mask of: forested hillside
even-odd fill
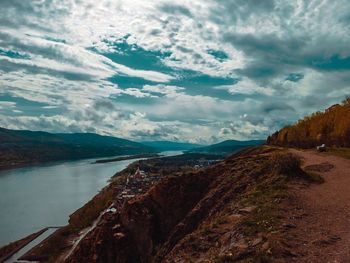
[[[253,140],[243,141],[231,140],[227,140],[219,143],[201,147],[197,147],[189,150],[189,152],[200,153],[206,153],[217,154],[225,156],[227,156],[240,150],[247,147],[259,145],[265,143],[265,141],[263,140]]]
[[[328,146],[350,147],[350,97],[349,97],[340,104],[336,104],[327,109],[323,112],[317,112],[300,120],[296,124],[285,127],[268,137],[267,142],[269,144],[288,146],[292,146],[304,148],[309,148],[324,143]]]
[[[56,134],[38,131],[12,130],[0,128],[0,170],[6,168],[21,166],[29,164],[40,163],[52,161],[69,160],[107,156],[126,155],[148,153],[153,153],[157,151],[151,147],[135,142],[119,138],[89,133]]]

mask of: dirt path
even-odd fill
[[[320,173],[326,181],[322,184],[315,184],[307,187],[298,184],[293,191],[294,193],[289,205],[292,209],[286,209],[286,232],[288,237],[288,241],[286,245],[291,252],[294,262],[342,262],[346,263],[350,262],[350,160],[313,151],[300,151],[292,149],[291,152],[301,157],[304,160],[303,167],[322,164],[320,167],[326,168],[320,170],[327,170]]]

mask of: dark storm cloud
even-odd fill
[[[190,17],[192,17],[193,16],[190,10],[184,6],[173,4],[167,3],[160,5],[160,10],[163,12],[175,15],[184,15]]]
[[[228,33],[223,35],[223,40],[231,44],[236,48],[244,52],[248,56],[252,58],[252,61],[247,64],[245,68],[235,70],[237,73],[253,79],[262,80],[269,79],[283,74],[291,68],[299,66],[307,65],[307,61],[305,61],[303,56],[298,53],[307,45],[307,37],[299,38],[282,39],[273,34],[260,36],[249,34],[244,34]]]
[[[0,5],[0,28],[20,28],[23,26],[30,28],[35,28],[39,30],[49,32],[53,32],[54,28],[49,24],[45,23],[45,19],[49,17],[51,20],[55,17],[61,17],[67,14],[71,11],[72,6],[67,2],[58,6],[53,0],[37,1],[7,0],[1,0]]]
[[[314,48],[310,38],[306,36],[302,37],[288,38],[281,39],[275,35],[268,35],[258,36],[251,34],[242,34],[228,33],[223,36],[223,40],[230,43],[237,49],[242,51],[248,56],[253,59],[243,68],[235,70],[237,73],[255,80],[265,82],[275,77],[283,75],[287,73],[291,70],[307,68],[311,68],[322,71],[331,71],[350,70],[350,57],[342,57],[336,53],[329,55],[325,49],[321,49],[322,42],[318,43]],[[290,75],[289,80],[295,81],[301,79],[302,75]]]
[[[178,130],[176,126],[161,126],[163,127],[159,127],[153,130],[131,130],[130,133],[132,137],[145,139],[150,140],[157,140],[157,138],[164,138],[168,136],[170,134],[174,134]]]
[[[180,1],[160,0],[148,1],[108,0],[48,0],[42,1],[0,0],[0,90],[7,90],[12,97],[23,98],[23,103],[7,97],[1,98],[3,105],[12,105],[7,110],[0,113],[1,126],[67,131],[90,131],[137,139],[174,139],[202,141],[231,139],[263,138],[273,130],[290,123],[305,115],[324,108],[342,100],[350,91],[350,35],[349,26],[350,2],[346,0],[285,1],[281,0],[236,0]],[[37,105],[28,102],[37,101]]]
[[[97,111],[102,110],[115,110],[116,108],[116,103],[114,103],[110,100],[98,100],[94,102],[94,106],[93,106]]]
[[[300,102],[303,107],[314,107],[319,105],[323,105],[326,104],[326,101],[324,101],[328,99],[321,97],[323,96],[312,95],[310,95],[303,98],[302,98]]]
[[[291,106],[286,103],[278,102],[266,102],[262,104],[261,110],[265,113],[270,113],[274,111],[282,111],[286,112],[288,111],[295,112],[295,109]]]
[[[272,12],[275,6],[275,0],[263,0],[265,1],[257,0],[236,0],[234,1],[220,0],[215,2],[216,6],[212,11],[210,18],[211,19],[216,22],[227,24],[232,24],[236,22],[240,19],[244,20],[248,18],[253,15],[258,14]]]
[[[20,36],[16,37],[8,33],[0,32],[0,47],[6,48],[10,47],[16,51],[24,52],[28,57],[36,55],[53,60],[71,64],[77,66],[81,65],[77,60],[74,54],[67,54],[66,51],[70,47],[60,42],[48,41],[34,37],[33,41],[31,42],[26,39],[21,38]]]
[[[253,32],[239,32],[230,29],[222,31],[222,40],[230,44],[235,48],[243,52],[249,59],[244,67],[240,68],[235,71],[238,75],[245,76],[265,85],[275,78],[287,75],[291,72],[308,68],[320,71],[331,71],[350,70],[350,52],[345,39],[338,38],[343,30],[344,37],[348,32],[347,27],[334,17],[330,19],[333,9],[337,10],[331,2],[321,4],[316,1],[311,2],[305,1],[298,5],[281,1],[253,1],[218,1],[217,8],[212,11],[212,17],[224,24],[233,28],[238,25],[247,26],[257,26]],[[340,0],[339,5],[344,10],[350,10],[350,4]],[[300,81],[299,77],[290,76],[289,81]],[[318,11],[311,17],[305,15],[312,13],[312,9]],[[324,19],[331,20],[328,26],[324,25]],[[346,12],[339,13],[344,22]],[[312,30],[318,25],[320,26],[319,31]],[[296,12],[305,16],[295,16]]]
[[[62,77],[68,80],[81,81],[93,81],[94,77],[89,74],[87,74],[80,72],[75,72],[62,70],[56,69],[58,70],[50,69],[45,67],[41,67],[33,64],[24,64],[12,62],[10,61],[2,60],[1,63],[1,69],[6,73],[19,71],[21,72],[25,72],[28,74],[45,74],[58,77]]]

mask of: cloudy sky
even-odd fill
[[[171,140],[209,143],[229,139],[253,139],[264,138],[273,131],[295,121],[306,114],[323,109],[345,98],[350,92],[350,2],[346,0],[200,0],[157,1],[131,0],[0,0],[0,126],[7,128],[41,130],[53,132],[93,132],[138,140]]]

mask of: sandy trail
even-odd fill
[[[288,241],[287,245],[294,256],[294,262],[350,262],[350,160],[347,159],[313,151],[301,151],[292,149],[289,151],[303,158],[303,167],[316,164],[327,163],[335,166],[330,171],[320,173],[326,181],[322,184],[314,184],[309,187],[298,186],[293,190],[294,196],[289,204],[292,209],[287,209],[286,221],[291,225],[287,231],[288,237]]]

